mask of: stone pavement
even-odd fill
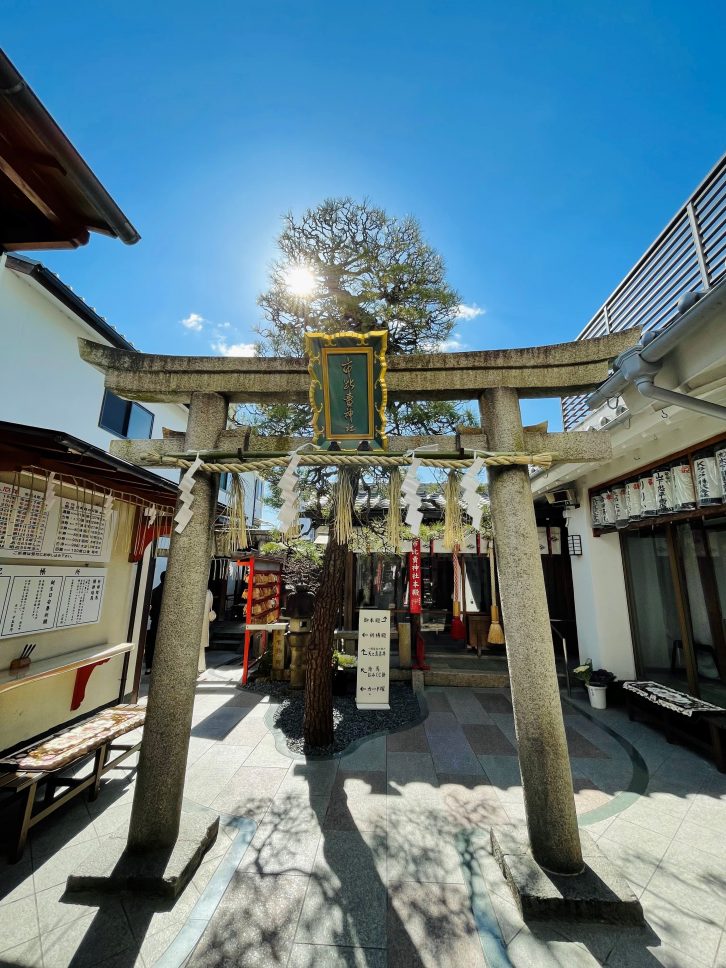
[[[210,669],[198,686],[186,789],[188,806],[211,807],[222,815],[221,833],[190,885],[173,906],[138,897],[65,896],[65,878],[108,830],[123,828],[129,819],[134,770],[120,769],[109,776],[96,803],[75,802],[35,829],[25,858],[14,867],[0,860],[0,965],[141,967],[312,966],[503,968],[513,966],[726,967],[726,777],[698,755],[666,741],[644,724],[631,724],[621,710],[592,711],[584,702],[564,703],[579,820],[628,879],[643,903],[648,926],[642,929],[549,922],[523,924],[488,849],[488,829],[492,823],[523,823],[523,808],[508,690],[428,689],[425,695],[429,713],[423,724],[389,736],[372,738],[337,760],[313,761],[290,757],[270,726],[273,706],[266,698],[237,691],[238,668]]]

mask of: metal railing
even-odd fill
[[[706,291],[726,274],[726,156],[725,154],[576,338],[586,339],[641,326],[644,331],[661,329],[677,315],[677,301],[682,294],[699,289]],[[561,398],[564,429],[569,430],[577,426],[588,413],[586,394]]]
[[[564,658],[566,685],[568,698],[571,696],[571,688],[568,655],[566,639],[563,633],[557,628],[556,628],[554,623],[563,620],[554,619],[550,619],[550,623],[552,632],[557,634],[561,641],[563,650]]]

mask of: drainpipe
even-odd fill
[[[696,398],[686,394],[655,386],[654,379],[660,369],[660,364],[645,361],[642,347],[636,347],[622,354],[619,358],[619,372],[627,383],[634,385],[641,395],[664,405],[672,405],[691,410],[703,415],[726,420],[726,407]]]
[[[692,336],[696,329],[716,312],[726,307],[726,286],[722,282],[705,293],[692,292],[686,293],[678,299],[678,308],[681,314],[661,332],[644,334],[639,345],[623,353],[615,360],[613,373],[605,383],[590,396],[588,403],[590,410],[595,410],[609,400],[620,396],[629,384],[634,385],[643,396],[664,405],[674,405],[720,419],[726,419],[726,407],[697,399],[685,394],[654,386],[654,378],[660,369],[664,358],[686,335]]]

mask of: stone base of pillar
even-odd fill
[[[624,924],[642,924],[644,919],[641,904],[623,877],[606,858],[586,831],[580,831],[582,850],[585,866],[582,873],[570,876],[553,874],[541,868],[532,855],[525,830],[510,825],[491,829],[491,843],[494,856],[512,892],[523,919],[548,919],[591,921]]]
[[[123,891],[174,898],[179,895],[197,870],[205,853],[218,836],[219,817],[210,811],[194,812],[183,810],[178,838],[173,847],[165,850],[130,853],[127,849],[127,830],[121,830],[101,840],[100,848],[92,853],[67,880],[67,892],[88,891],[106,893],[117,893]]]

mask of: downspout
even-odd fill
[[[668,406],[677,406],[719,419],[726,419],[726,407],[694,398],[686,394],[655,386],[654,379],[661,367],[664,357],[687,335],[692,336],[698,327],[726,305],[726,286],[721,284],[704,293],[686,293],[678,301],[680,316],[661,332],[644,334],[638,346],[626,351],[615,360],[613,373],[604,384],[591,395],[588,401],[589,410],[595,410],[609,400],[620,396],[629,384],[634,385],[643,397]]]
[[[656,386],[653,381],[660,369],[660,364],[647,362],[642,355],[643,347],[637,347],[622,354],[619,358],[619,370],[626,382],[634,386],[642,396],[667,406],[673,405],[696,412],[702,415],[726,421],[726,406],[695,398],[683,393]]]

